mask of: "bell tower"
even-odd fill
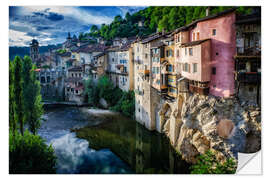
[[[35,62],[36,63],[39,58],[39,44],[37,40],[35,39],[34,38],[30,44],[30,56],[32,60],[32,62]]]

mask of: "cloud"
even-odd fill
[[[78,35],[80,32],[84,32],[88,31],[92,25],[100,25],[104,23],[107,24],[111,23],[115,15],[120,15],[124,16],[128,12],[133,13],[143,8],[144,7],[116,7],[104,6],[106,7],[98,6],[93,6],[89,7],[85,6],[81,7],[61,6],[48,7],[44,6],[20,6],[12,7],[12,5],[9,9],[9,17],[10,41],[10,45],[27,45],[29,39],[34,38],[38,39],[38,41],[41,41],[41,45],[53,44],[60,43],[64,42],[68,32]],[[18,39],[17,34],[21,34],[24,38],[17,42],[14,39]]]

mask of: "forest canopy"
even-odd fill
[[[103,24],[99,27],[95,25],[91,26],[89,33],[81,33],[81,37],[87,37],[85,36],[96,37],[101,37],[107,40],[111,40],[117,37],[121,38],[125,37],[140,36],[148,35],[153,33],[157,31],[161,32],[162,30],[169,31],[173,30],[180,27],[188,24],[195,20],[206,16],[206,10],[207,6],[151,6],[135,13],[131,15],[128,11],[124,17],[119,15],[115,16],[113,21],[109,24]],[[210,14],[215,14],[231,8],[233,8],[229,6],[222,6],[218,7],[210,7]],[[237,13],[243,14],[247,14],[251,12],[252,7],[237,7]]]

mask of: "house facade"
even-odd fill
[[[236,93],[237,97],[241,100],[248,101],[255,104],[260,104],[261,94],[260,86],[261,84],[261,19],[260,12],[256,11],[249,15],[238,16],[236,22],[236,54],[234,58],[235,60],[235,71],[236,89]]]

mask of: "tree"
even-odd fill
[[[88,97],[88,99],[87,100],[90,105],[90,106],[94,106],[94,108],[97,104],[99,99],[99,96],[97,88],[94,84],[93,80],[91,79],[93,78],[89,78],[88,80],[84,82],[84,88],[85,86],[84,95]]]
[[[14,97],[15,103],[14,101],[15,107],[15,117],[16,121],[20,124],[20,131],[23,136],[24,127],[24,123],[23,110],[24,110],[23,103],[23,89],[22,82],[23,84],[22,71],[22,61],[20,57],[18,56],[16,56],[14,62]]]
[[[222,163],[218,160],[217,159],[213,152],[209,150],[204,154],[199,156],[198,161],[196,164],[191,166],[191,173],[194,174],[234,174],[236,170],[236,163],[234,159],[228,159],[223,163]]]
[[[169,28],[169,21],[168,23],[169,20],[168,15],[167,15],[163,16],[164,17],[160,20],[162,21],[159,21],[158,26],[159,33],[160,32],[164,30],[167,31]]]
[[[17,125],[16,120],[14,114],[15,109],[13,108],[15,108],[14,99],[14,63],[11,61],[9,61],[9,123],[10,129],[12,132],[14,136],[16,129],[16,123]]]
[[[16,134],[12,136],[10,133],[9,138],[9,172],[13,174],[49,174],[56,173],[56,157],[53,150],[52,145],[48,146],[45,142],[40,136],[31,134],[26,129],[25,135],[23,136],[16,132]]]
[[[96,32],[97,30],[98,32],[98,27],[96,25],[92,25],[90,31],[92,33]]]
[[[36,74],[34,70],[37,68],[33,65],[31,60],[29,56],[25,56],[24,58],[23,65],[23,89],[24,109],[24,116],[25,122],[27,122],[29,126],[29,130],[34,134],[36,134],[37,130],[40,126],[40,120],[43,113],[42,103],[41,102],[42,100],[40,92],[40,86],[39,81],[36,80]]]

